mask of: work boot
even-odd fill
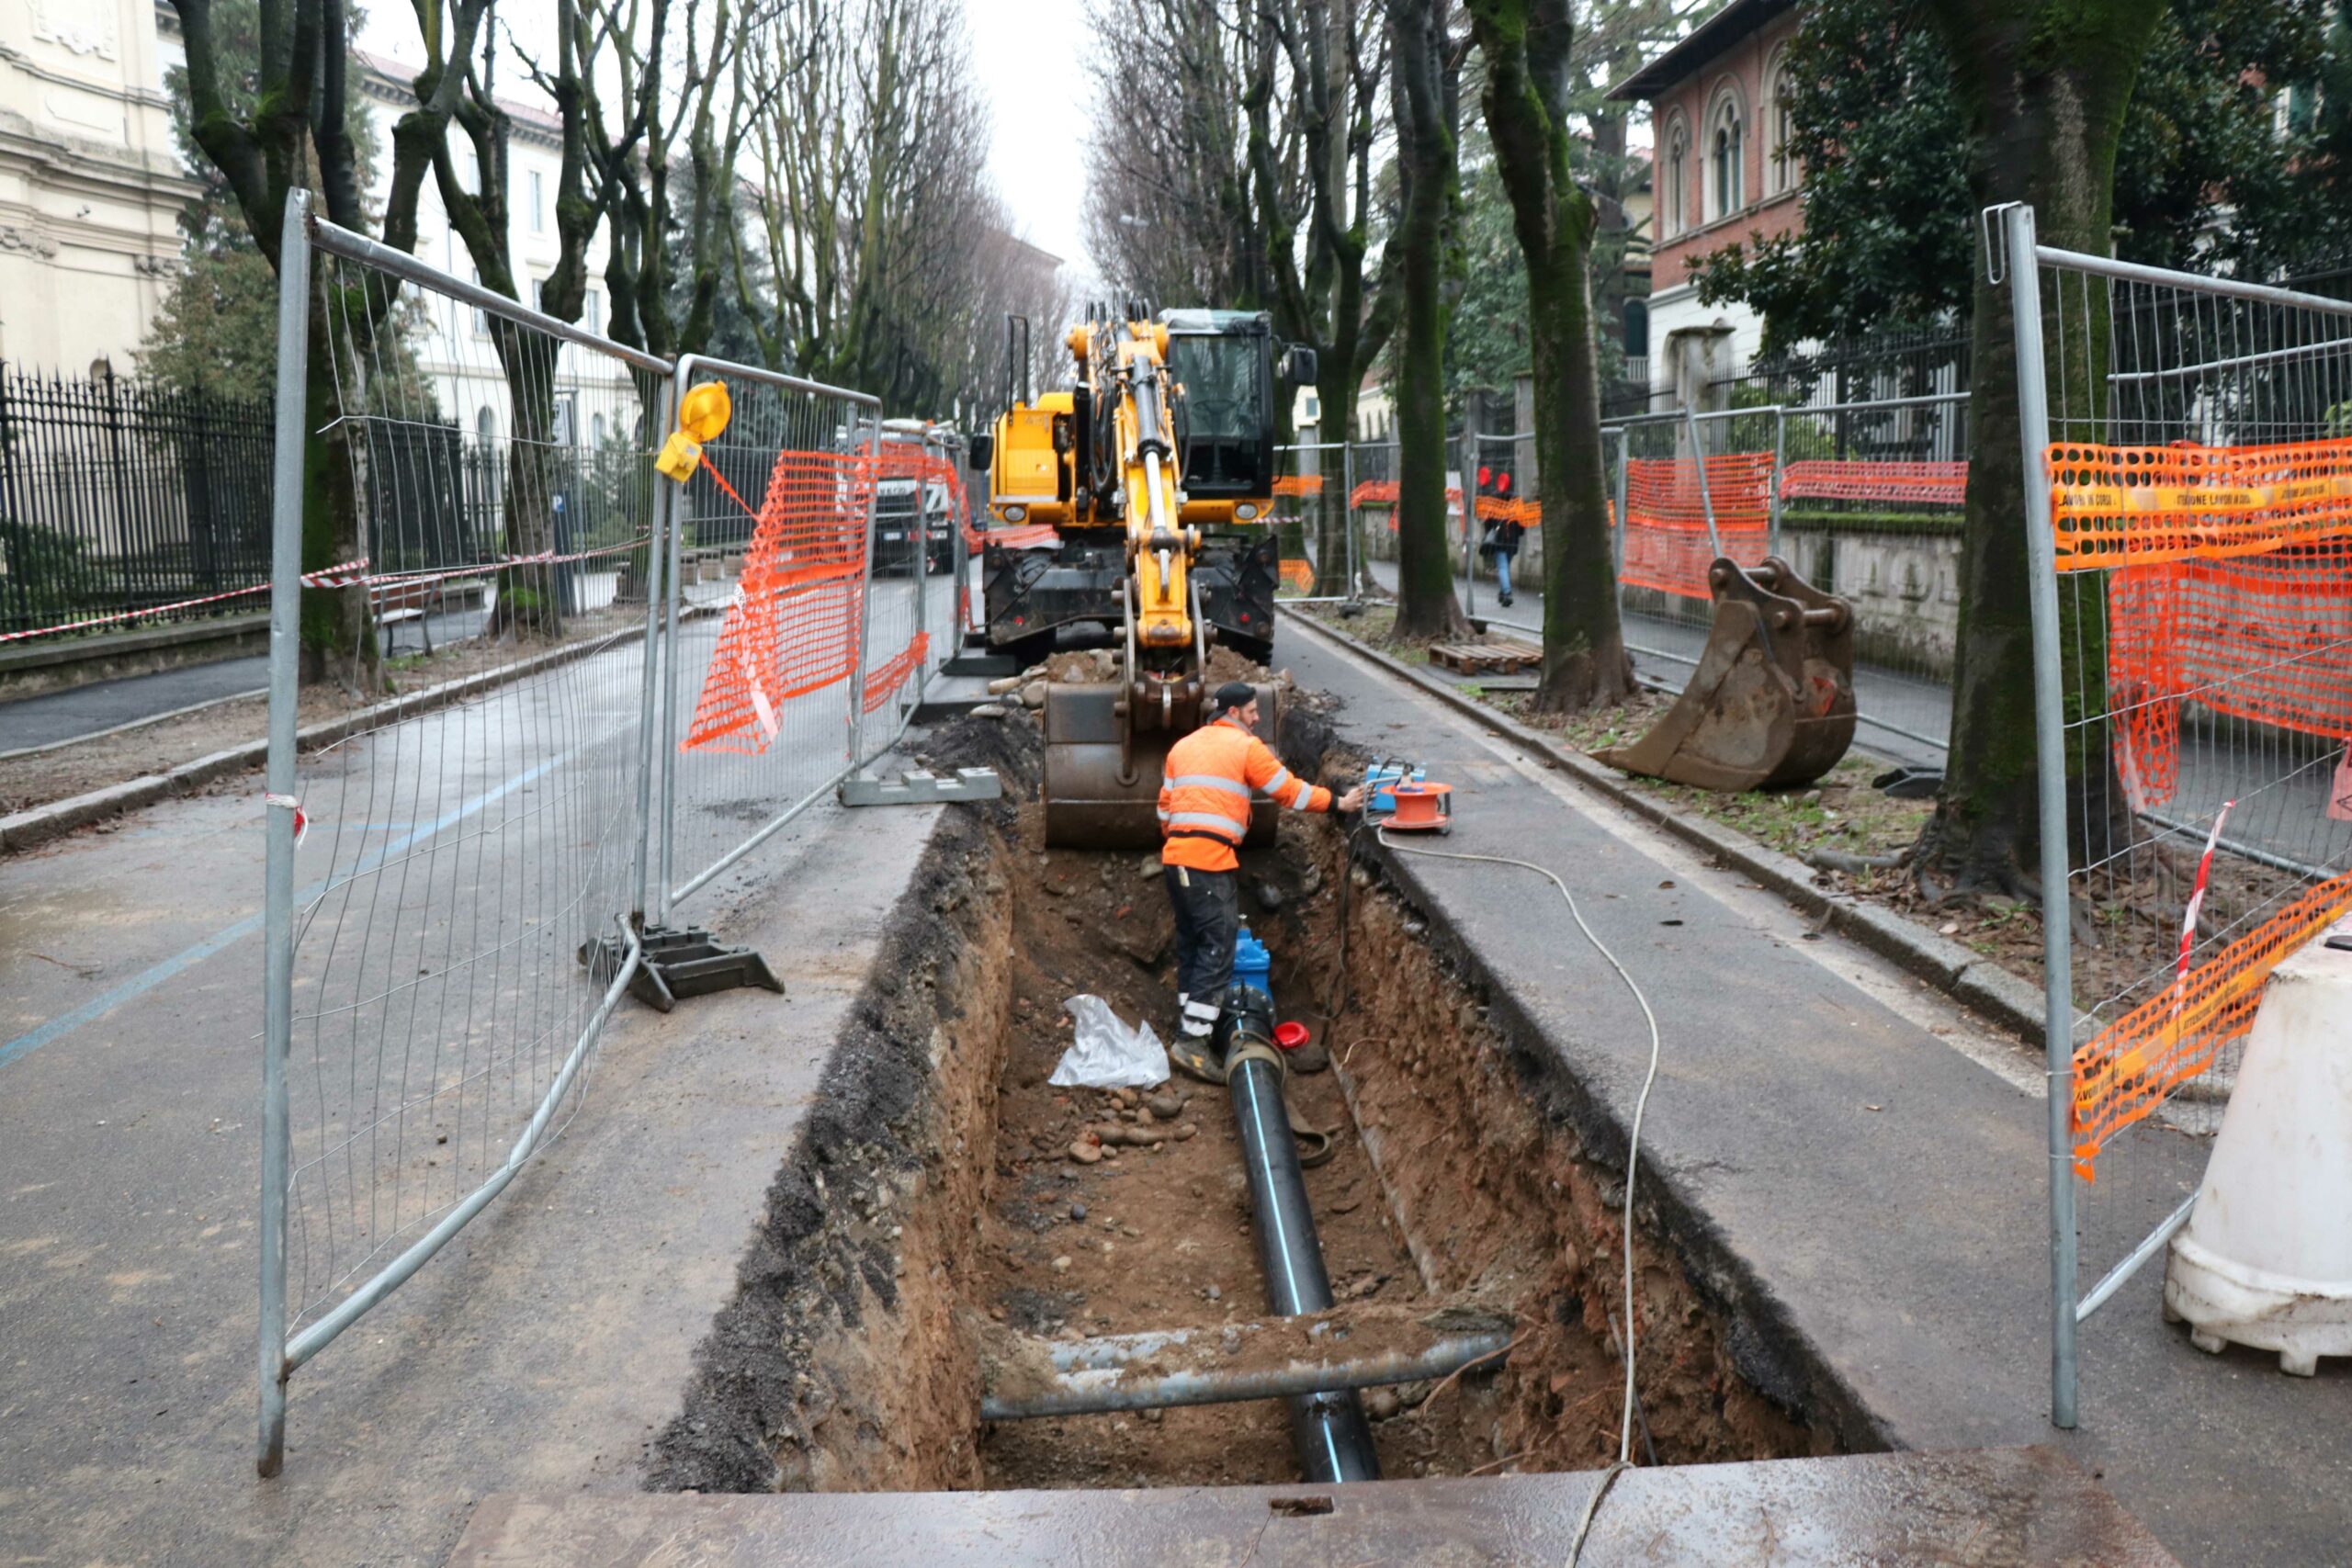
[[[1182,1032],[1181,1029],[1167,1050],[1172,1067],[1189,1077],[1211,1084],[1222,1084],[1227,1080],[1221,1057],[1212,1035],[1194,1035]]]

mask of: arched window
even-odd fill
[[[601,412],[592,414],[590,429],[592,443],[596,448],[601,448],[605,443],[606,434],[606,423],[605,417]]]
[[[1688,226],[1687,193],[1689,189],[1690,138],[1688,124],[1678,114],[1668,124],[1665,146],[1664,176],[1657,192],[1661,237],[1670,237],[1683,231]]]
[[[1727,88],[1719,94],[1707,119],[1707,218],[1711,222],[1733,216],[1744,206],[1744,118],[1737,96]]]
[[[498,439],[498,426],[496,415],[489,405],[483,405],[479,410],[477,419],[477,433],[480,443],[485,447],[492,446]]]
[[[1645,359],[1648,355],[1649,321],[1646,301],[1630,298],[1623,303],[1623,351],[1628,359]]]
[[[1766,101],[1768,108],[1769,141],[1766,164],[1768,194],[1778,195],[1792,190],[1797,185],[1797,164],[1792,147],[1794,131],[1791,97],[1792,88],[1784,53],[1774,58],[1766,73]]]

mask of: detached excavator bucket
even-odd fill
[[[1047,685],[1044,710],[1045,755],[1043,772],[1046,842],[1053,847],[1093,849],[1156,849],[1160,843],[1157,802],[1167,752],[1182,733],[1162,729],[1138,729],[1129,737],[1122,737],[1128,719],[1120,712],[1120,683],[1057,682]],[[1272,685],[1259,686],[1260,736],[1272,745],[1280,723],[1281,688]],[[1253,807],[1248,844],[1272,843],[1278,816],[1271,800],[1260,799]]]
[[[1713,615],[1709,637],[1695,671],[1672,709],[1649,733],[1634,743],[1597,753],[1600,760],[1623,771],[1723,792],[1810,784],[1835,766],[1851,743],[1857,716],[1852,694],[1853,616],[1848,602],[1813,588],[1777,557],[1756,568],[1744,570],[1729,558],[1717,558],[1710,571]]]

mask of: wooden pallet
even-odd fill
[[[1440,644],[1430,647],[1430,661],[1462,673],[1514,673],[1541,667],[1542,650],[1536,646],[1513,640],[1498,640],[1487,642]]]

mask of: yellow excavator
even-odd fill
[[[1097,307],[1065,339],[1076,370],[1069,386],[1032,399],[1026,385],[1008,389],[1009,406],[972,457],[991,475],[990,526],[983,547],[987,642],[1026,667],[1049,656],[1065,628],[1091,626],[1118,650],[1116,681],[1048,683],[1044,709],[1046,842],[1062,847],[1143,848],[1159,842],[1157,800],[1167,748],[1201,723],[1209,689],[1209,648],[1216,643],[1261,663],[1271,655],[1279,553],[1270,524],[1278,442],[1292,388],[1314,381],[1314,353],[1294,345],[1275,360],[1270,318],[1260,312],[1148,309],[1131,300],[1123,312]],[[1028,364],[1027,322],[1008,318],[1008,366]],[[1276,693],[1261,688],[1261,732],[1272,742],[1280,714]],[[1250,838],[1272,835],[1272,811],[1261,802]]]

